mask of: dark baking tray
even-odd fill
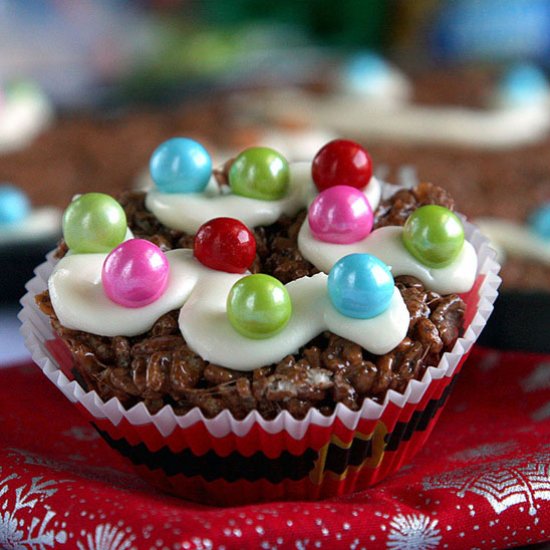
[[[0,245],[0,304],[16,304],[25,292],[25,285],[33,276],[34,269],[39,265],[45,261],[45,257],[47,253],[56,247],[57,242],[57,238],[48,238],[20,244]]]
[[[495,309],[479,339],[478,344],[504,350],[517,350],[544,353],[550,353],[550,293],[519,291],[503,291],[495,303]]]

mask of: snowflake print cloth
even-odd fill
[[[433,550],[447,548],[505,548],[550,541],[550,357],[479,349],[474,349],[425,448],[396,474],[366,491],[319,502],[280,502],[229,508],[206,507],[163,494],[145,484],[119,454],[115,453],[32,364],[0,369],[0,548],[20,550],[62,548],[84,550],[282,548],[310,549],[321,548]]]

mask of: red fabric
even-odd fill
[[[286,502],[223,508],[202,506],[159,493],[143,482],[117,453],[107,446],[71,405],[33,365],[0,369],[0,548],[63,548],[115,550],[177,548],[352,548],[429,549],[442,548],[504,548],[550,540],[550,357],[476,349],[467,363],[426,446],[409,465],[371,489],[348,496],[317,502]]]

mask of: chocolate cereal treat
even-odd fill
[[[223,488],[228,481],[244,483],[249,489],[236,500],[243,502],[274,497],[265,487],[265,481],[280,484],[278,499],[297,494],[308,499],[350,490],[377,480],[383,453],[400,447],[405,427],[397,428],[393,400],[408,420],[412,411],[406,404],[420,388],[433,387],[424,400],[416,401],[424,432],[445,400],[449,378],[441,377],[447,367],[455,370],[468,345],[461,344],[476,313],[490,260],[478,263],[480,240],[468,241],[450,195],[429,182],[395,192],[372,175],[372,160],[363,147],[349,140],[334,140],[323,147],[311,162],[289,163],[277,151],[263,147],[249,148],[214,172],[205,147],[188,138],[174,138],[160,145],[152,155],[150,167],[156,189],[122,194],[118,201],[100,193],[86,193],[71,203],[64,215],[64,237],[46,289],[35,297],[39,309],[49,317],[56,339],[47,344],[63,372],[82,391],[98,396],[100,404],[117,403],[119,414],[140,418],[138,432],[151,423],[170,421],[158,429],[173,435],[164,442],[137,441],[123,426],[92,414],[94,423],[106,440],[171,491],[205,501],[235,502],[235,495]],[[278,438],[255,438],[256,428],[238,444],[239,423],[256,424],[261,432],[283,421],[298,446],[289,448]],[[328,474],[368,465],[372,471],[365,479],[334,483]],[[325,424],[339,443],[322,451],[310,437]],[[206,433],[189,441],[191,425],[201,432],[203,424],[209,433],[226,433],[210,445]],[[354,440],[371,442],[346,457],[334,457]],[[245,445],[232,460],[231,475],[222,448]],[[381,421],[380,410],[394,417]],[[206,459],[210,474],[198,464]]]

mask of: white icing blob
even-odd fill
[[[290,163],[290,181],[287,195],[282,199],[270,201],[239,196],[228,192],[221,193],[216,182],[212,177],[204,193],[171,194],[161,193],[155,189],[148,192],[146,199],[146,208],[150,211],[166,226],[192,234],[196,232],[202,224],[211,219],[219,217],[229,217],[238,219],[250,228],[274,223],[283,214],[292,216],[311,202],[317,193],[316,188],[311,177],[311,162],[306,162]],[[373,210],[377,209],[381,194],[381,185],[377,178],[373,177],[364,191]]]
[[[50,124],[53,118],[53,111],[50,103],[43,94],[36,92],[14,93],[11,97],[8,93],[3,104],[0,104],[0,151],[4,153],[16,150],[25,146]]]
[[[298,235],[298,246],[304,257],[322,271],[328,273],[332,267],[340,258],[353,253],[369,253],[384,261],[391,269],[394,277],[401,275],[411,275],[422,281],[427,288],[442,294],[467,292],[473,285],[477,270],[477,259],[475,251],[472,245],[466,241],[459,255],[453,263],[443,268],[431,268],[422,264],[405,249],[402,240],[402,234],[403,228],[394,226],[384,227],[375,230],[364,239],[355,243],[345,245],[328,243],[317,240],[312,234],[306,218]]]
[[[236,370],[251,370],[259,366],[273,364],[289,354],[296,353],[300,347],[326,329],[355,342],[374,354],[382,354],[391,350],[405,337],[409,323],[409,313],[399,291],[395,289],[389,308],[379,316],[369,319],[354,319],[343,316],[330,303],[327,292],[327,275],[320,273],[311,277],[306,277],[290,282],[286,286],[292,301],[293,312],[290,320],[281,332],[267,339],[257,340],[247,338],[238,333],[229,323],[226,313],[226,299],[235,278],[229,277],[215,285],[206,279],[200,282],[180,312],[179,323],[182,334],[189,346],[205,360]]]
[[[537,261],[543,264],[550,265],[550,241],[543,239],[534,233],[526,226],[508,220],[493,218],[480,218],[475,222],[483,233],[490,239],[492,244],[499,254],[499,259],[503,258],[504,254]]]
[[[164,314],[174,309],[181,307],[191,292],[201,272],[205,270],[193,257],[192,251],[187,249],[177,249],[166,253],[170,266],[170,275],[165,293],[156,301],[146,306],[138,308],[126,308],[113,302],[105,295],[101,281],[101,270],[107,254],[77,254],[67,255],[59,261],[49,279],[48,286],[53,307],[62,325],[70,329],[80,330],[99,335],[112,337],[117,335],[132,336],[146,332]]]
[[[275,122],[281,119],[296,119],[313,128],[326,128],[341,135],[358,140],[371,139],[417,143],[429,143],[479,147],[489,149],[503,149],[538,141],[546,135],[550,128],[550,107],[548,101],[534,102],[526,105],[514,106],[507,105],[484,109],[448,106],[425,106],[403,101],[396,101],[391,95],[377,96],[373,99],[348,93],[340,93],[324,96],[303,91],[285,95],[279,92],[259,101],[250,100],[243,108],[257,112],[259,116]]]
[[[61,232],[61,221],[62,213],[59,209],[52,207],[43,207],[31,210],[30,214],[22,220],[11,224],[0,224],[0,245],[16,244],[20,244],[47,239],[55,239]]]
[[[299,348],[323,331],[328,330],[356,342],[372,353],[381,354],[391,350],[405,337],[409,323],[408,311],[399,291],[395,289],[389,308],[379,316],[366,320],[348,318],[338,313],[330,303],[327,292],[327,276],[321,273],[309,278],[301,278],[286,285],[292,300],[293,314],[283,331],[273,337],[262,340],[249,339],[239,334],[230,324],[226,314],[226,301],[231,287],[244,275],[227,273],[206,268],[195,259],[191,250],[177,249],[166,253],[170,266],[170,277],[166,291],[156,302],[140,308],[125,308],[109,300],[102,289],[101,270],[107,254],[76,254],[64,257],[56,266],[48,282],[52,304],[60,321],[65,327],[110,337],[118,335],[133,336],[146,332],[161,315],[183,306],[179,317],[180,330],[188,345],[203,358],[219,365],[238,370],[249,370],[278,361],[288,354],[297,352]]]

